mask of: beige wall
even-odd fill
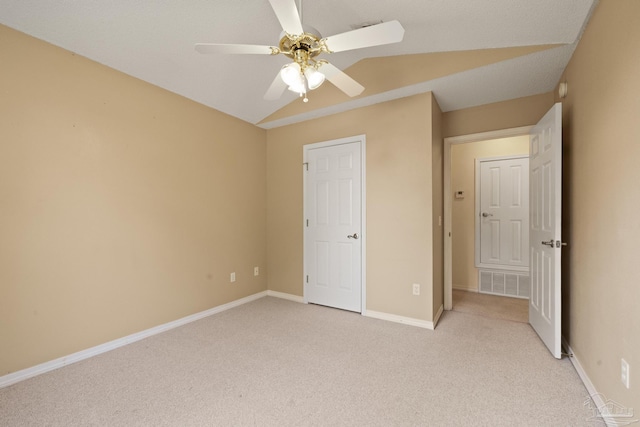
[[[532,96],[449,112],[443,114],[443,136],[448,137],[465,135],[497,130],[527,126],[536,124],[551,107],[554,103],[553,92]]]
[[[428,321],[432,320],[433,296],[432,247],[432,95],[427,93],[363,108],[302,123],[269,130],[267,136],[267,154],[268,212],[267,216],[269,289],[303,296],[303,230],[302,226],[303,204],[302,167],[303,145],[361,134],[366,134],[367,260],[367,309]],[[420,296],[412,296],[412,283],[420,283],[423,289]]]
[[[529,149],[529,139],[527,135],[523,136],[451,145],[451,184],[452,192],[464,191],[464,199],[452,199],[452,280],[453,288],[478,292],[478,273],[475,264],[475,163],[476,159],[510,155],[528,155]]]
[[[266,289],[266,276],[251,277],[253,265],[265,266],[268,241],[269,289],[302,295],[302,145],[356,134],[367,134],[368,309],[431,321],[440,298],[435,282],[436,171],[433,165],[437,124],[430,94],[415,96],[264,132],[247,124],[0,26],[0,146],[0,343],[0,376]],[[640,410],[637,370],[640,363],[640,290],[637,265],[640,195],[634,185],[640,181],[640,120],[640,3],[636,0],[601,0],[565,73],[570,93],[564,101],[564,240],[570,244],[563,252],[563,333],[598,391],[629,408]],[[535,124],[553,104],[553,93],[442,114],[442,135],[446,137]],[[631,391],[620,384],[620,357],[631,363]],[[420,297],[410,295],[413,282],[426,284]],[[230,270],[238,273],[236,285],[227,283]]]
[[[568,83],[568,95],[563,101],[564,150],[563,239],[570,245],[563,252],[563,333],[598,392],[635,411],[635,420],[640,412],[640,287],[638,261],[640,234],[640,192],[637,185],[640,181],[640,26],[640,2],[636,0],[601,0],[561,80]],[[631,364],[631,389],[627,390],[620,381],[621,357]]]
[[[266,132],[260,129],[0,25],[0,197],[0,376],[69,354],[265,290],[266,276],[253,277],[253,266],[266,267]],[[229,284],[229,272],[237,272],[237,283]]]

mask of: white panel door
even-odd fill
[[[361,213],[362,206],[361,159],[361,142],[351,142],[306,150],[305,206],[305,301],[357,312],[361,312],[362,289],[361,278],[362,244]]]
[[[561,240],[562,134],[562,114],[561,103],[557,103],[540,121],[532,130],[530,136],[530,255],[531,292],[529,302],[529,322],[556,359],[561,357]]]
[[[479,256],[477,256],[477,266],[486,268],[528,271],[529,259],[529,159],[524,157],[478,161],[479,177],[478,215],[479,233]]]

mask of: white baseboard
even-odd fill
[[[19,382],[36,376],[68,365],[109,351],[143,339],[201,319],[267,296],[267,291],[263,291],[198,313],[133,334],[84,350],[28,368],[5,375],[0,378],[0,388],[6,387]]]
[[[300,303],[305,303],[303,296],[299,296],[287,293],[279,292],[270,290],[266,290],[266,295],[269,296],[288,300]]]
[[[434,323],[429,321],[406,317],[392,314],[380,312],[369,310],[367,310],[364,316],[388,321],[410,325],[432,330],[434,329]]]
[[[478,293],[479,292],[477,287],[475,288],[465,287],[457,285],[452,285],[452,289],[455,290],[461,291]]]
[[[588,392],[595,405],[594,411],[597,410],[598,414],[595,414],[594,417],[604,422],[609,427],[614,427],[627,424],[621,424],[619,420],[616,419],[616,414],[609,414],[608,407],[611,402],[602,394],[598,392],[585,371],[575,353],[563,335],[562,339],[562,343],[567,353],[571,355],[569,358]],[[587,409],[587,403],[585,402],[585,407]],[[585,396],[585,401],[588,400]]]

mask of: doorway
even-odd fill
[[[477,292],[528,299],[530,291],[529,264],[529,160],[528,137],[521,136],[490,141],[482,141],[454,147],[452,159],[452,175],[455,182],[460,174],[458,169],[469,165],[461,164],[459,158],[475,157],[475,266],[478,271]],[[460,205],[453,203],[454,254],[458,252],[455,247],[457,234],[455,230],[461,227],[466,218],[457,218],[456,211]],[[498,157],[478,157],[489,150],[512,154]],[[454,258],[454,275],[460,266],[459,260]],[[454,276],[454,289],[457,282]]]
[[[457,290],[453,289],[453,311],[466,313],[485,317],[522,323],[528,323],[529,319],[528,304],[528,300],[487,294]]]
[[[445,309],[453,310],[453,290],[478,293],[480,272],[475,263],[475,224],[476,220],[475,189],[475,158],[480,157],[489,157],[528,153],[528,136],[532,127],[524,127],[449,138],[445,138],[444,163],[445,243]],[[462,158],[458,160],[467,166],[457,166],[461,173],[453,175],[456,166],[452,162],[456,154],[461,154]],[[512,143],[511,152],[504,148]],[[521,300],[525,305],[527,300]]]
[[[445,138],[444,161],[444,184],[445,220],[444,305],[446,310],[451,310],[453,306],[452,295],[452,232],[452,193],[451,155],[452,147],[458,144],[530,134],[530,242],[530,256],[531,290],[529,302],[529,322],[554,357],[561,359],[561,247],[567,243],[561,242],[562,170],[562,105],[559,101],[545,114],[535,126],[450,138]]]
[[[304,301],[360,313],[365,313],[365,229],[365,136],[360,136],[307,145],[303,147],[304,177]]]

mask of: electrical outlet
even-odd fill
[[[254,276],[258,276],[259,274],[259,267],[257,266],[255,267],[254,268]]]
[[[628,363],[623,359],[621,359],[621,380],[624,385],[628,390],[630,387],[630,368]]]
[[[230,282],[232,282],[232,283],[236,281],[236,273],[234,272],[233,271],[230,275]]]
[[[413,295],[420,295],[420,284],[414,283],[413,286]]]

